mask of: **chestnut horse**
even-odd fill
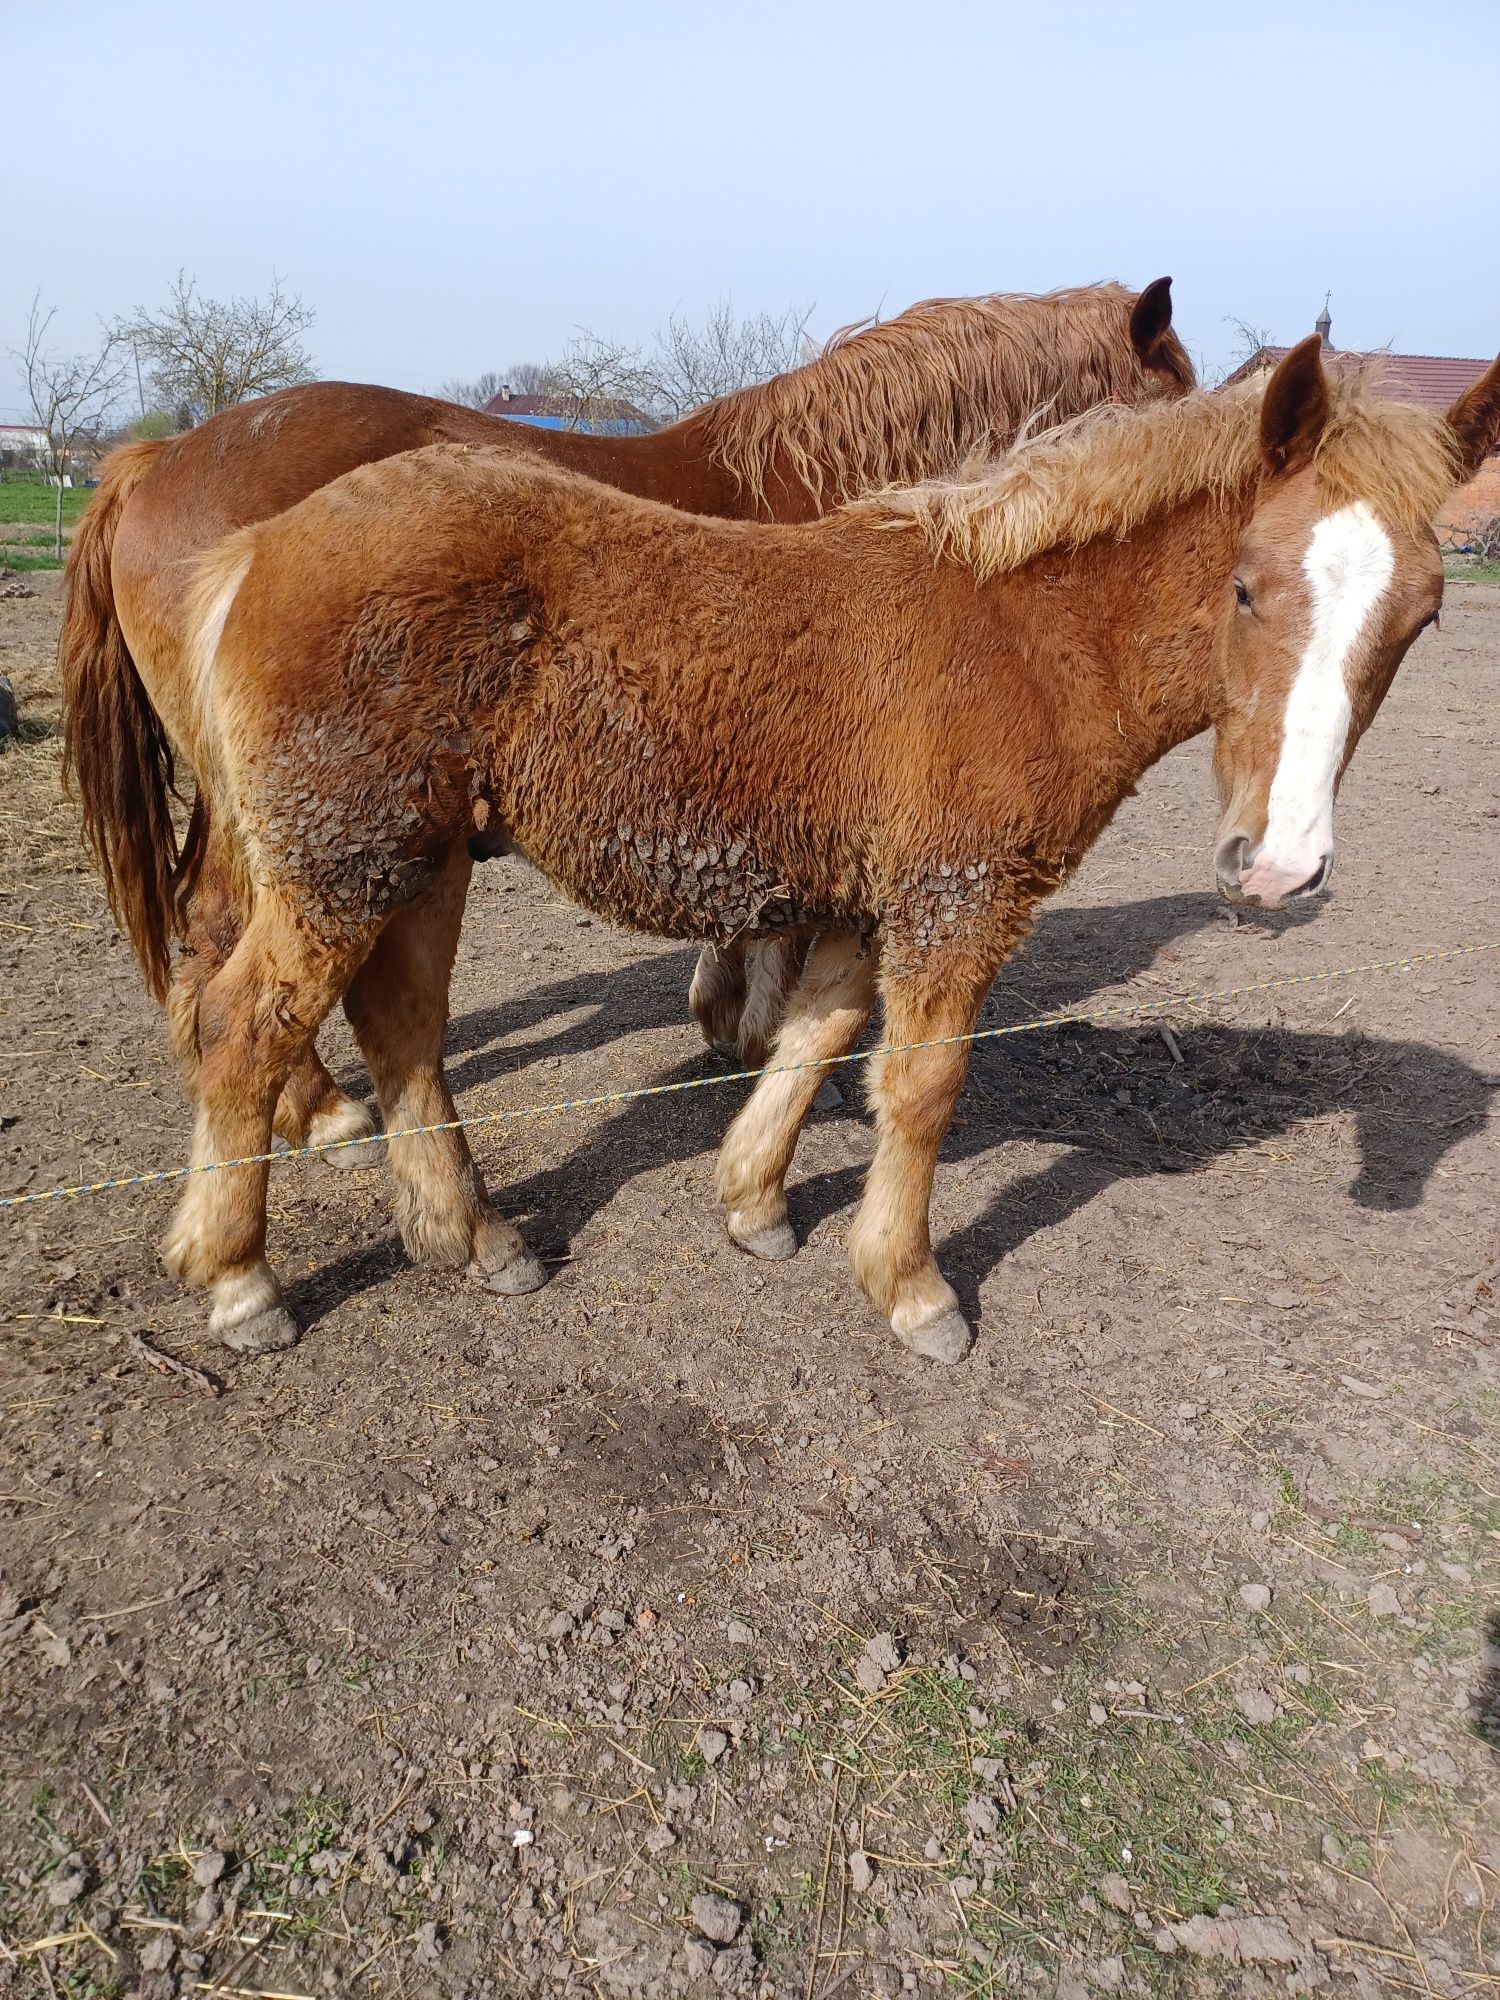
[[[129,446],[113,456],[73,545],[61,652],[65,681],[117,680],[122,720],[138,734],[147,780],[139,796],[112,799],[113,815],[86,810],[85,831],[101,864],[112,907],[138,944],[153,993],[167,994],[172,930],[164,893],[176,856],[167,798],[171,748],[187,742],[191,670],[184,645],[184,608],[192,560],[234,529],[274,515],[356,466],[440,441],[485,446],[527,461],[546,460],[695,514],[802,521],[871,488],[951,471],[969,455],[1001,451],[1036,410],[1067,417],[1106,399],[1137,403],[1192,387],[1192,367],[1171,326],[1170,279],[1158,279],[1137,296],[1119,286],[919,304],[887,323],[836,337],[819,359],[761,386],[732,395],[649,437],[605,437],[544,430],[393,390],[328,382],[294,389],[228,410],[177,441]],[[238,923],[222,860],[199,811],[190,830],[176,918],[189,953],[176,978],[185,1004],[232,948]],[[371,1130],[367,1112],[341,1094],[311,1048],[288,1081],[276,1128],[292,1144],[358,1137]],[[708,1039],[734,1042],[745,997],[744,946],[705,950],[692,994]],[[796,967],[792,954],[770,953],[757,989],[764,1003],[743,1025],[746,1059],[761,1060],[768,1021]],[[109,767],[96,764],[89,734],[71,729],[67,752],[86,802],[107,792]],[[151,706],[137,699],[131,660]]]
[[[609,920],[677,938],[816,934],[766,1073],[728,1131],[717,1174],[731,1238],[756,1257],[793,1254],[783,1181],[821,1072],[811,1065],[849,1053],[881,995],[889,1050],[873,1076],[879,1143],[849,1245],[857,1277],[906,1345],[934,1359],[956,1360],[972,1337],[929,1246],[929,1191],[983,997],[1034,914],[1155,759],[1212,723],[1224,810],[1216,862],[1226,890],[1268,905],[1319,890],[1331,868],[1335,787],[1408,646],[1439,609],[1444,579],[1430,518],[1500,431],[1500,361],[1446,416],[1380,399],[1364,378],[1328,379],[1313,337],[1258,383],[1140,409],[1104,408],[1025,445],[986,476],[882,494],[800,529],[698,520],[514,458],[440,446],[360,469],[275,519],[232,536],[202,564],[186,613],[194,678],[186,747],[231,856],[243,935],[179,1029],[198,1104],[194,1163],[265,1153],[283,1079],[341,996],[380,1096],[407,1249],[510,1293],[540,1285],[543,1271],[489,1200],[461,1131],[402,1132],[455,1118],[441,1064],[447,1000],[477,817],[503,828],[560,889]],[[266,1165],[248,1164],[192,1178],[163,1247],[178,1277],[213,1289],[212,1328],[246,1351],[296,1338],[265,1252]]]

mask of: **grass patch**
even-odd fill
[[[1488,562],[1456,555],[1444,556],[1444,574],[1447,579],[1493,584],[1500,584],[1500,562]]]
[[[172,1852],[155,1857],[142,1869],[139,1887],[148,1899],[150,1907],[158,1913],[169,1909],[175,1916],[184,1904],[192,1873],[192,1865],[184,1853]]]
[[[1419,1625],[1419,1633],[1425,1650],[1442,1660],[1452,1661],[1477,1651],[1481,1634],[1482,1605],[1472,1597],[1463,1596],[1429,1605]]]
[[[1133,1941],[1091,1904],[1102,1876],[1121,1875],[1155,1922],[1216,1910],[1229,1892],[1231,1833],[1209,1808],[1211,1764],[1189,1730],[1124,1723],[1096,1730],[1079,1726],[1087,1691],[1061,1675],[1051,1683],[1067,1703],[1063,1716],[1041,1722],[1006,1707],[975,1708],[970,1687],[925,1665],[902,1668],[870,1699],[852,1685],[845,1665],[829,1675],[832,1696],[802,1690],[788,1698],[787,1741],[812,1772],[833,1769],[838,1822],[860,1821],[861,1843],[882,1877],[953,1885],[953,1911],[962,1897],[962,1926],[930,1940],[931,1950],[962,1991],[1003,1992],[1001,1965],[1055,1965],[1056,1951],[1086,1935],[1091,1949],[1131,1949]]]
[[[28,548],[20,549],[13,546],[0,544],[0,570],[7,569],[20,572],[61,570],[64,566],[65,558],[60,559],[49,550]]]
[[[922,1899],[930,1955],[954,1991],[1009,1997],[1030,1978],[1083,1956],[1124,1956],[1137,1991],[1171,1988],[1173,1967],[1149,1942],[1157,1928],[1240,1902],[1261,1872],[1268,1839],[1290,1854],[1316,1854],[1320,1835],[1335,1831],[1355,1869],[1374,1832],[1442,1813],[1441,1786],[1367,1745],[1354,1783],[1328,1787],[1323,1770],[1361,1743],[1368,1719],[1338,1678],[1318,1671],[1327,1635],[1267,1625],[1243,1656],[1244,1679],[1271,1692],[1280,1712],[1260,1723],[1249,1720],[1228,1669],[1177,1695],[1099,1681],[1102,1659],[1139,1653],[1129,1599],[1113,1607],[1106,1632],[1059,1672],[999,1700],[926,1664],[901,1667],[870,1697],[852,1679],[856,1655],[841,1647],[822,1680],[784,1690],[780,1747],[820,1794],[829,1873],[784,1889],[761,1946],[767,1959],[788,1954],[788,1935],[817,1933],[824,1948],[851,1906],[841,1892],[850,1851],[861,1846],[877,1870],[863,1906],[872,1919],[885,1900]],[[1405,1485],[1382,1496],[1406,1518],[1427,1494]],[[1368,1531],[1350,1524],[1350,1557],[1367,1554]]]
[[[300,1939],[311,1937],[320,1927],[320,1902],[305,1900],[315,1878],[312,1863],[314,1855],[342,1846],[348,1814],[347,1803],[333,1795],[306,1795],[279,1815],[276,1832],[264,1848],[245,1857],[246,1890],[241,1895],[251,1897],[259,1908],[287,1919],[277,1934]]]
[[[57,490],[39,478],[10,473],[0,475],[0,523],[51,524],[56,516]],[[65,530],[75,525],[82,516],[92,496],[92,488],[63,488],[62,499],[62,517]]]

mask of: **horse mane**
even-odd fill
[[[1268,374],[1235,384],[1137,408],[1100,407],[1021,442],[1005,460],[970,474],[871,495],[846,508],[845,513],[921,530],[935,554],[971,568],[981,580],[1019,567],[1052,548],[1076,547],[1105,535],[1120,539],[1151,516],[1206,494],[1227,501],[1249,494],[1261,474],[1260,415]],[[1379,360],[1329,374],[1330,413],[1313,459],[1315,474],[1332,510],[1360,499],[1403,528],[1419,533],[1457,481],[1457,444],[1443,417],[1427,409],[1381,396]]]
[[[694,415],[709,454],[763,505],[772,472],[790,473],[822,508],[837,506],[875,488],[913,482],[935,467],[994,455],[1010,446],[1023,422],[1063,394],[1074,408],[1139,394],[1143,366],[1130,339],[1130,318],[1137,294],[1110,282],[1044,294],[932,300],[912,306],[889,322],[856,324],[835,334],[818,357],[769,381],[722,398]],[[1162,343],[1162,358],[1185,389],[1194,386],[1192,364],[1172,333]]]

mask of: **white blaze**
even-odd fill
[[[1311,597],[1311,630],[1285,706],[1280,754],[1269,795],[1266,834],[1240,881],[1245,893],[1277,900],[1311,879],[1333,849],[1334,787],[1353,718],[1345,669],[1371,616],[1390,583],[1395,564],[1392,540],[1362,500],[1318,521],[1302,563]]]

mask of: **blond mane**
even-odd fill
[[[1141,408],[1102,407],[1026,440],[1002,461],[967,477],[935,480],[855,501],[846,512],[921,530],[936,554],[968,566],[982,579],[1017,568],[1048,549],[1079,546],[1102,536],[1122,538],[1148,517],[1204,495],[1230,500],[1248,495],[1262,471],[1259,418],[1268,375]],[[1417,405],[1389,400],[1379,395],[1379,361],[1342,371],[1329,379],[1331,411],[1314,459],[1315,473],[1332,509],[1362,498],[1390,521],[1415,532],[1426,526],[1457,480],[1457,444],[1443,418]]]
[[[762,504],[772,472],[790,473],[824,509],[880,487],[901,484],[1007,449],[1026,420],[1049,405],[1079,408],[1139,392],[1143,369],[1130,340],[1130,317],[1138,295],[1115,283],[1040,294],[921,302],[887,322],[844,329],[815,360],[760,385],[732,394],[696,413],[708,452]],[[1194,379],[1185,353],[1170,335],[1163,355],[1186,386]]]

